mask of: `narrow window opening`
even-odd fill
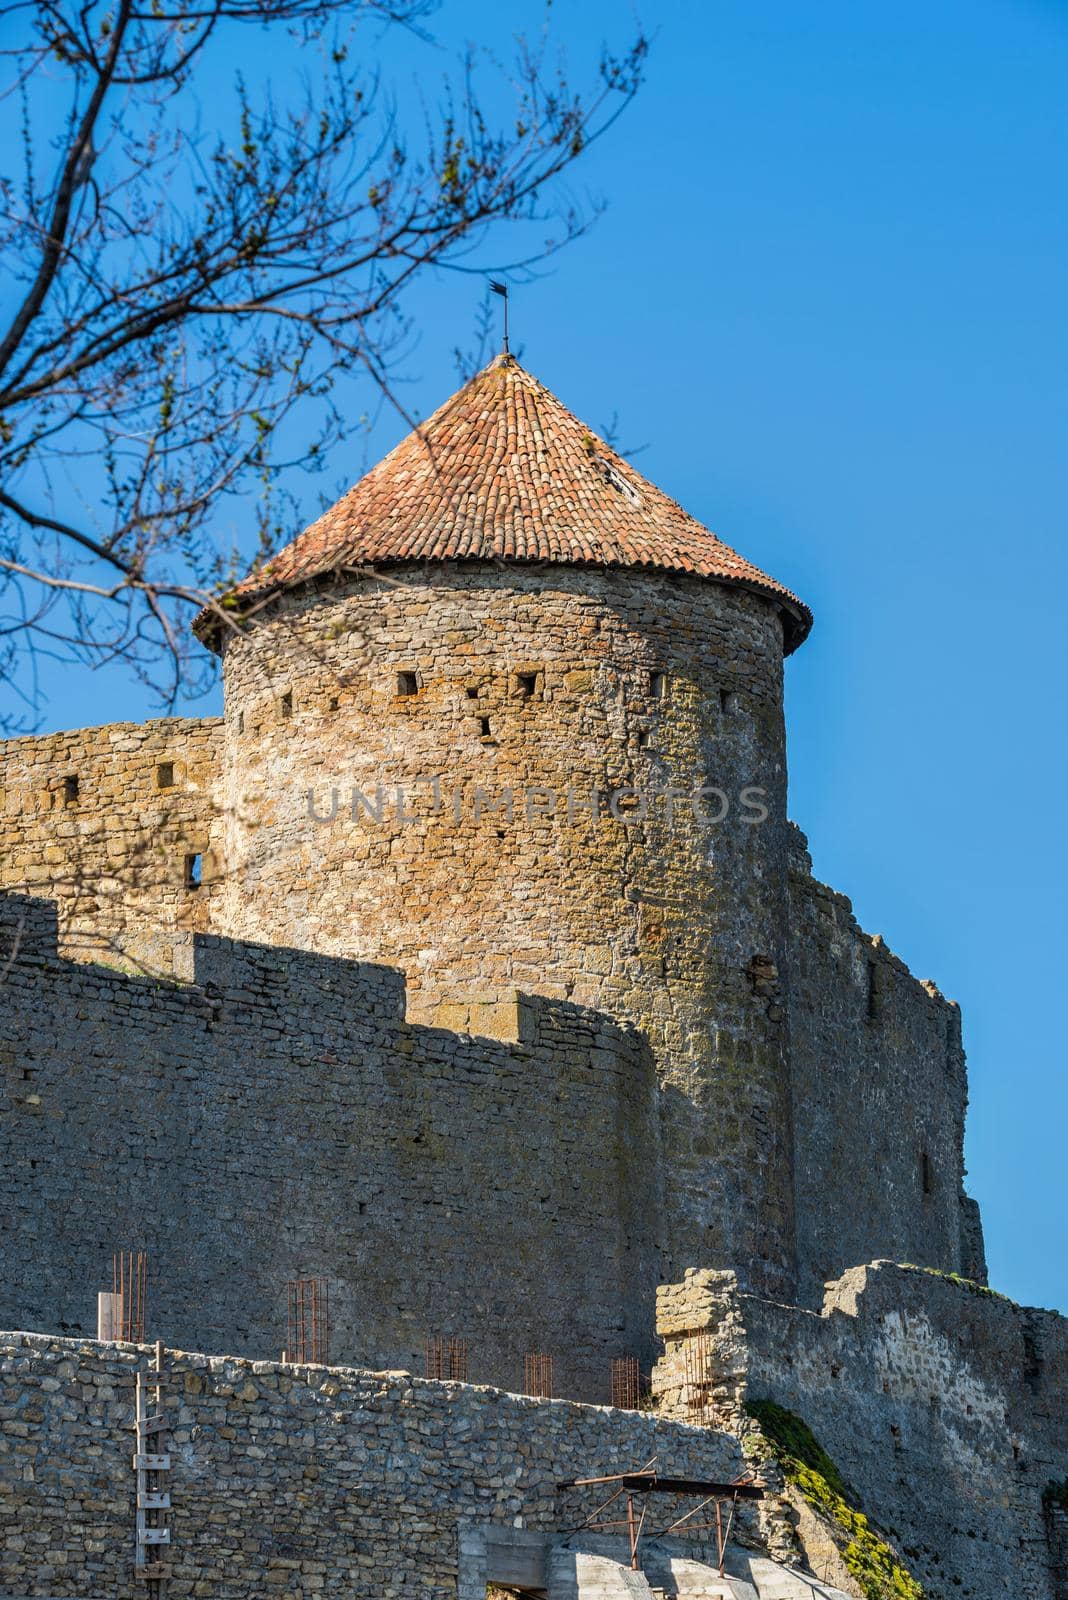
[[[518,695],[522,698],[527,699],[533,698],[537,693],[538,687],[538,674],[534,672],[521,672],[516,674],[516,686]]]
[[[921,1154],[921,1173],[922,1191],[925,1196],[933,1193],[933,1173],[931,1161],[928,1153],[924,1150]]]
[[[280,697],[280,713],[283,718],[291,717],[293,712],[293,696],[291,691],[287,691]]]
[[[637,738],[637,745],[639,750],[647,749],[649,743],[649,729],[640,729]]]
[[[195,890],[200,888],[202,883],[203,859],[200,853],[186,854],[184,869],[184,882],[187,890]]]
[[[174,767],[172,762],[162,762],[157,765],[156,774],[157,788],[164,789],[174,786]]]
[[[874,1021],[879,1017],[880,1001],[880,980],[878,963],[872,960],[868,961],[867,1006],[867,1017],[869,1021]]]
[[[240,737],[244,732],[245,720],[243,711],[238,713],[237,720],[237,733]]]
[[[654,671],[649,674],[649,691],[652,698],[659,699],[664,697],[666,689],[666,674],[662,671]]]
[[[397,673],[396,684],[396,692],[398,696],[409,697],[417,695],[419,688],[417,675],[414,671],[404,670]]]
[[[721,687],[719,692],[721,713],[725,715],[735,715],[738,709],[737,693]]]
[[[68,805],[76,803],[79,799],[80,783],[78,775],[66,775],[63,780],[63,791],[64,803]]]
[[[479,718],[480,728],[480,734],[482,738],[491,738],[491,726],[489,716],[483,716]]]
[[[337,711],[339,707],[339,697],[334,696],[329,699],[329,710],[332,712]]]

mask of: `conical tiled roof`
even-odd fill
[[[480,561],[560,564],[687,573],[757,591],[781,602],[787,651],[794,650],[810,630],[812,614],[796,596],[734,552],[586,427],[510,355],[504,353],[477,374],[286,548],[237,586],[233,598],[250,603],[324,575],[369,565],[401,562]],[[201,614],[200,632],[213,631],[207,614]]]

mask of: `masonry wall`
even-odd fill
[[[149,1333],[173,1343],[271,1358],[286,1344],[285,1280],[310,1272],[330,1278],[334,1360],[421,1369],[427,1334],[467,1337],[472,1378],[520,1387],[526,1350],[553,1353],[558,1393],[607,1399],[612,1356],[651,1356],[654,1287],[660,1273],[663,1154],[655,1073],[641,1036],[568,1001],[517,1000],[473,1021],[513,1038],[486,1038],[405,1022],[403,978],[394,970],[198,935],[184,948],[194,982],[154,981],[56,958],[54,914],[48,904],[14,897],[1,902],[6,928],[0,992],[0,1193],[7,1243],[0,1293],[0,1322],[43,1330],[94,1332],[96,1290],[109,1286],[114,1248],[146,1249],[150,1254]]]
[[[250,1600],[277,1593],[305,1600],[338,1595],[374,1600],[484,1600],[487,1574],[479,1553],[493,1535],[521,1540],[523,1530],[561,1533],[573,1528],[604,1499],[603,1490],[559,1492],[564,1479],[616,1472],[656,1457],[665,1474],[730,1479],[744,1466],[736,1441],[723,1435],[621,1411],[526,1399],[492,1389],[430,1383],[395,1373],[283,1366],[168,1352],[167,1364],[178,1376],[168,1409],[172,1463],[168,1596]],[[132,1372],[148,1352],[75,1340],[0,1334],[0,1587],[6,1593],[86,1600],[136,1600],[133,1553]]]
[[[803,1305],[821,1305],[824,1283],[862,1261],[881,1258],[936,1267],[986,1282],[978,1209],[963,1195],[963,1142],[967,1089],[959,1007],[944,998],[932,982],[915,980],[903,962],[857,925],[849,900],[814,879],[803,836],[794,828],[791,867],[789,990],[799,1300]]]
[[[697,1272],[658,1293],[659,1322],[668,1350],[653,1382],[669,1411],[686,1402],[685,1344],[695,1331],[710,1330],[716,1404],[724,1424],[741,1425],[745,1400],[772,1399],[804,1418],[872,1517],[895,1540],[929,1600],[990,1600],[1008,1594],[1019,1600],[1059,1600],[1056,1548],[1052,1547],[1041,1498],[1048,1483],[1068,1476],[1068,1321],[1053,1312],[1020,1307],[1000,1296],[931,1272],[878,1262],[851,1270],[830,1286],[821,1313],[783,1306],[740,1293],[731,1274]]]
[[[0,889],[48,896],[57,902],[62,949],[75,959],[98,959],[165,972],[173,971],[174,934],[208,928],[217,886],[215,776],[221,745],[220,719],[170,719],[110,725],[0,742]],[[187,885],[187,859],[199,854],[204,879],[195,890]]]
[[[744,591],[668,575],[440,563],[395,568],[282,598],[225,645],[227,881],[217,926],[222,933],[400,965],[421,1005],[466,988],[489,996],[512,987],[593,1007],[645,1032],[662,1078],[671,1133],[668,1247],[678,1268],[695,1259],[734,1262],[766,1292],[789,1293],[794,1269],[786,1013],[780,992],[786,929],[785,777],[781,619],[774,605]],[[688,797],[705,784],[722,790],[699,807],[720,822],[700,824]],[[613,815],[607,795],[632,790]]]

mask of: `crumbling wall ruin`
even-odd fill
[[[748,1403],[769,1399],[799,1416],[811,1429],[868,1511],[903,1551],[929,1600],[991,1600],[1010,1593],[1019,1600],[1058,1600],[1057,1551],[1051,1544],[1047,1486],[1068,1476],[1068,1321],[1055,1313],[1021,1307],[989,1291],[935,1272],[877,1262],[853,1269],[830,1285],[820,1313],[765,1301],[739,1291],[734,1274],[697,1270],[658,1291],[658,1326],[666,1342],[666,1354],[653,1373],[653,1389],[667,1415],[692,1415],[694,1373],[712,1401],[709,1414],[718,1425],[744,1432]]]

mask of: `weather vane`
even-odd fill
[[[509,353],[508,312],[508,286],[496,280],[489,280],[489,286],[492,292],[502,297],[504,303],[503,312],[503,353]]]

